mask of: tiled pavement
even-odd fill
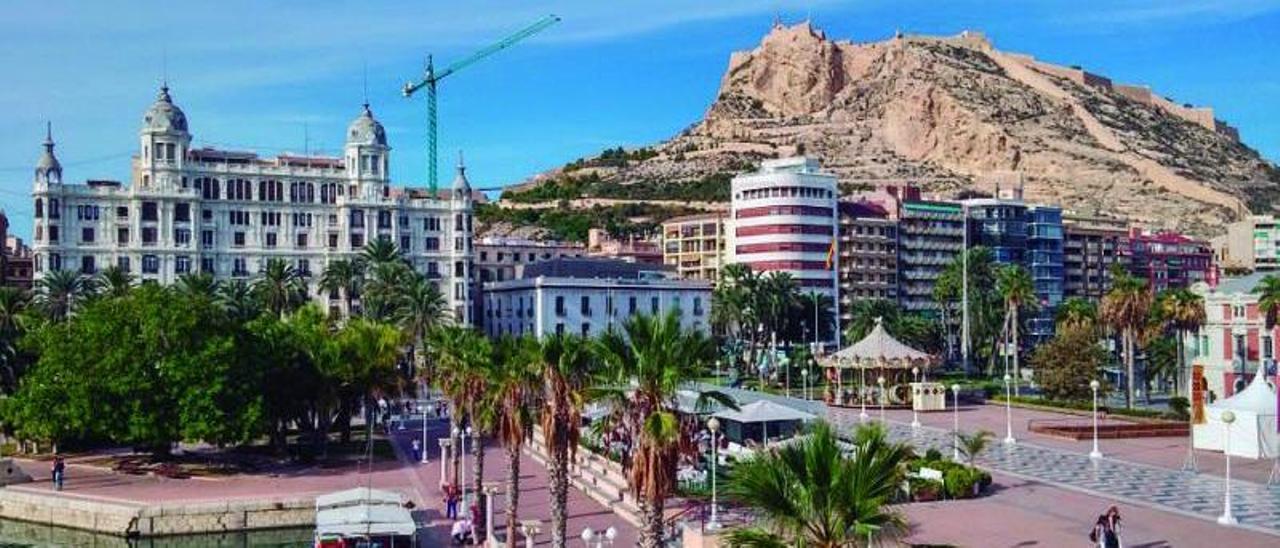
[[[1011,475],[1040,481],[1055,486],[1127,501],[1131,503],[1205,519],[1216,519],[1222,512],[1224,482],[1221,477],[1188,473],[1142,464],[1106,458],[1095,460],[1084,454],[1021,441],[1012,447],[1002,444],[998,435],[990,447],[976,460],[979,465]],[[1280,536],[1280,486],[1272,487],[1252,482],[1232,480],[1233,512],[1243,527]],[[923,426],[916,432],[906,423],[887,420],[886,425],[891,438],[911,443],[920,449],[935,448],[948,454],[952,451],[952,433],[948,430]],[[827,413],[827,419],[845,430],[859,423],[857,410],[831,408]]]

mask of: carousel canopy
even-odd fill
[[[890,367],[907,368],[919,365],[926,365],[933,359],[929,354],[915,349],[894,338],[884,329],[881,318],[877,318],[875,325],[869,334],[856,343],[834,354],[827,359],[830,366],[841,367]]]

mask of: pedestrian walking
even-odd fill
[[[1121,521],[1120,514],[1117,507],[1112,506],[1103,514],[1098,517],[1090,534],[1090,540],[1100,548],[1123,548],[1121,536]]]
[[[416,438],[414,438],[411,444],[412,448],[413,460],[417,462],[422,460],[422,449],[420,441]]]
[[[64,483],[66,466],[65,462],[61,456],[55,456],[52,468],[52,480],[55,490],[61,491]]]
[[[446,508],[446,517],[449,519],[457,519],[458,515],[459,494],[456,485],[449,483],[444,487],[444,496]]]

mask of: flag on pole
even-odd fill
[[[825,267],[827,270],[831,270],[835,259],[836,247],[836,240],[834,236],[831,242],[827,251],[825,262]]]

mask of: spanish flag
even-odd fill
[[[825,262],[827,270],[832,270],[835,261],[836,249],[836,240],[837,239],[833,238],[829,246],[826,257],[826,262]]]

